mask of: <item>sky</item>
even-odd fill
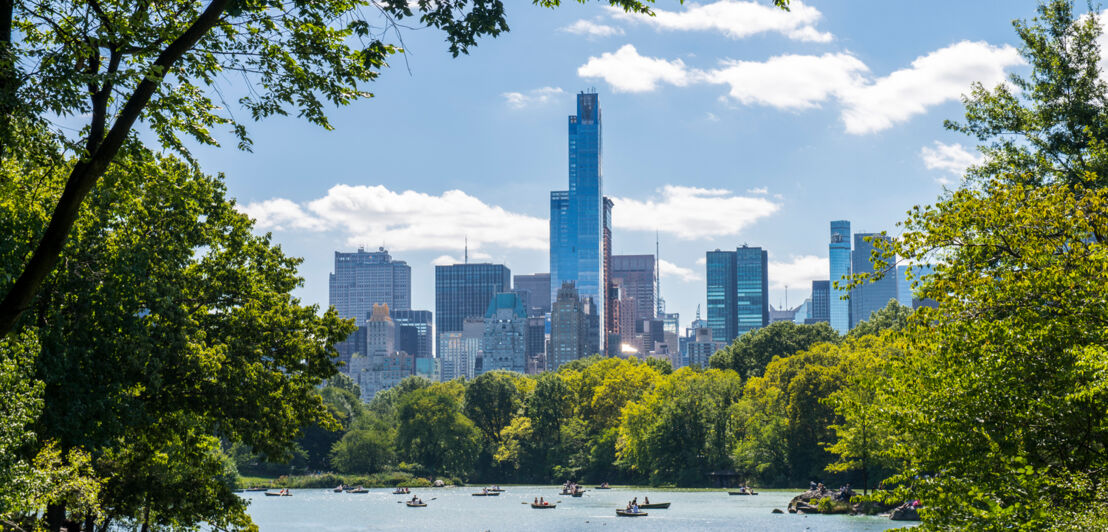
[[[613,247],[615,254],[653,253],[659,235],[662,265],[661,292],[669,312],[679,312],[684,328],[705,300],[704,252],[747,244],[768,250],[771,305],[795,307],[809,296],[811,279],[828,279],[827,251],[830,220],[849,219],[855,232],[899,232],[897,224],[913,205],[932,203],[978,158],[973,139],[945,130],[943,120],[962,118],[961,96],[977,81],[993,87],[1009,74],[1026,72],[1011,21],[1033,17],[1036,2],[1019,0],[794,1],[789,14],[770,8],[770,0],[684,2],[659,0],[654,18],[627,15],[600,2],[570,3],[553,10],[507,1],[510,33],[481,41],[468,56],[452,58],[436,29],[403,30],[405,52],[368,88],[376,97],[330,111],[335,129],[329,132],[292,117],[265,120],[250,126],[254,152],[200,148],[196,154],[205,170],[225,173],[231,195],[288,254],[303,257],[304,286],[295,293],[305,302],[326,306],[334,252],[382,246],[412,266],[413,308],[434,310],[434,265],[461,261],[467,240],[470,262],[506,263],[514,275],[548,271],[549,191],[567,188],[567,116],[575,113],[575,93],[595,88],[603,113],[603,191],[615,201]]]

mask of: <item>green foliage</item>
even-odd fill
[[[868,319],[860,322],[846,334],[848,338],[860,338],[866,336],[877,336],[886,331],[899,331],[908,325],[912,309],[901,304],[895,300],[890,300],[886,307],[872,313]]]
[[[473,423],[463,415],[460,394],[451,390],[447,382],[416,390],[402,397],[397,410],[398,427],[397,438],[397,450],[400,456],[423,465],[427,471],[437,475],[466,475],[471,469],[479,449],[479,434]]]
[[[393,459],[393,442],[389,430],[376,430],[354,429],[343,435],[342,439],[335,443],[330,462],[339,473],[368,474],[380,472],[390,465]]]
[[[709,361],[710,367],[716,369],[732,369],[745,378],[761,376],[767,365],[776,357],[785,357],[807,349],[816,344],[826,342],[837,342],[840,336],[827,323],[807,324],[799,324],[789,321],[780,321],[739,336],[732,344],[712,355]]]
[[[499,444],[501,431],[509,424],[520,407],[520,400],[515,381],[522,377],[517,374],[501,371],[492,371],[480,375],[466,386],[465,393],[464,413],[481,432],[488,445],[495,446]]]

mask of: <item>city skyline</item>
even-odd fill
[[[228,172],[228,188],[289,253],[304,257],[305,286],[296,293],[306,301],[326,305],[326,277],[331,265],[317,257],[336,249],[387,247],[413,267],[413,308],[433,308],[433,264],[461,262],[467,234],[471,261],[503,263],[519,274],[547,272],[549,191],[565,187],[567,145],[564,121],[579,90],[596,87],[604,106],[604,192],[613,199],[613,254],[652,253],[654,230],[661,231],[662,296],[686,324],[704,298],[703,251],[747,244],[768,250],[771,304],[791,307],[807,298],[811,280],[826,279],[826,225],[829,220],[850,219],[858,232],[890,231],[912,205],[932,202],[960,167],[975,157],[972,140],[942,129],[942,119],[961,117],[959,97],[973,80],[959,73],[948,85],[933,87],[947,61],[985,82],[996,82],[998,72],[1020,71],[1008,50],[1016,42],[1008,20],[1031,15],[1033,6],[1002,2],[953,4],[964,16],[949,21],[920,6],[897,6],[886,15],[914,22],[903,36],[889,40],[870,23],[875,2],[843,4],[811,1],[793,7],[804,12],[799,28],[809,27],[830,40],[802,40],[774,28],[732,35],[708,28],[674,29],[619,17],[593,4],[551,12],[527,8],[514,9],[513,33],[482,42],[469,56],[451,60],[438,42],[417,33],[409,36],[411,75],[393,68],[373,86],[378,98],[344,109],[333,121],[339,133],[364,131],[366,135],[337,135],[309,129],[289,133],[282,119],[258,124],[256,154],[196,150],[204,166]],[[719,60],[774,71],[777,58],[866,66],[851,73],[848,84],[810,97],[783,90],[792,100],[770,100],[761,93],[736,93],[729,85],[693,81],[691,71],[724,76]],[[848,95],[880,96],[905,76],[937,95],[927,102],[910,93],[901,102],[912,110],[869,133],[848,132],[844,116],[856,108]],[[640,85],[613,76],[612,64],[626,65],[628,73],[673,72],[669,78],[645,77]],[[569,32],[580,19],[614,29],[608,36]],[[381,136],[364,124],[390,123],[396,134]],[[693,6],[658,4],[658,9],[684,16]],[[458,77],[474,80],[453,91],[440,91]],[[311,152],[314,156],[290,161],[288,153]],[[505,64],[519,66],[511,75],[499,74]],[[968,62],[949,61],[955,51]]]

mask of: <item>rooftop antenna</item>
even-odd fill
[[[465,239],[464,250],[464,263],[468,265],[468,235],[467,235],[463,238]]]

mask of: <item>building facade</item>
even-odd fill
[[[694,337],[690,339],[687,346],[688,358],[687,364],[691,367],[708,368],[710,357],[725,345],[713,340],[713,334],[710,327],[699,327],[695,329]]]
[[[482,372],[501,370],[525,373],[527,369],[527,354],[529,329],[527,312],[522,299],[515,293],[498,293],[490,302],[484,318],[484,332],[481,346]]]
[[[462,332],[466,318],[475,318],[482,321],[490,302],[496,294],[510,291],[511,273],[505,265],[486,264],[460,264],[440,266],[435,266],[435,317],[436,337],[451,332]]]
[[[439,377],[441,381],[448,381],[457,378],[473,378],[480,369],[481,345],[484,335],[484,318],[468,318],[463,321],[463,330],[447,332],[437,334],[438,342]]]
[[[736,284],[735,261],[734,252],[717,250],[707,252],[706,257],[707,319],[709,329],[711,328],[714,341],[729,344],[737,335],[737,324],[735,315],[736,303]]]
[[[810,316],[804,323],[830,322],[830,281],[826,280],[813,280],[811,286],[811,296],[809,312]]]
[[[869,319],[872,313],[882,309],[892,300],[897,299],[897,293],[898,283],[896,273],[888,272],[880,279],[859,284],[851,290],[850,301],[851,329],[860,322]],[[854,245],[852,265],[852,274],[875,273],[875,267],[872,260],[874,253],[879,253],[877,243],[882,240],[890,240],[887,236],[877,233],[860,233],[854,235]]]
[[[612,277],[620,286],[620,299],[633,301],[631,315],[627,316],[621,315],[621,321],[625,323],[635,323],[642,319],[655,318],[655,259],[653,255],[612,255]]]
[[[397,327],[397,350],[406,352],[418,358],[433,358],[432,320],[432,312],[427,310],[390,310],[390,315]]]
[[[835,283],[845,284],[851,274],[851,231],[850,222],[845,220],[830,221],[829,265],[830,265],[829,319],[831,327],[841,334],[846,334],[852,326],[851,313],[851,306],[848,290],[833,287]]]
[[[533,316],[551,312],[551,280],[549,273],[536,273],[529,275],[515,275],[513,282],[513,289],[517,291],[524,291],[528,292],[528,299],[527,301],[529,314]]]
[[[602,191],[602,118],[597,93],[583,92],[577,95],[577,114],[568,117],[568,164],[569,190],[551,192],[550,251],[552,301],[557,300],[557,293],[564,282],[573,281],[580,298],[590,298],[599,322],[597,327],[590,327],[588,333],[592,338],[590,343],[602,347],[607,295],[603,267],[605,249],[603,240],[605,202]]]
[[[561,287],[553,304],[551,316],[551,330],[550,347],[547,354],[548,365],[547,369],[552,371],[564,364],[588,355],[588,318],[586,304],[579,296],[572,281],[566,281]]]
[[[390,308],[397,310],[411,309],[411,268],[405,261],[394,261],[387,251],[383,247],[374,252],[367,252],[361,247],[354,253],[335,252],[334,272],[329,276],[329,304],[335,307],[340,317],[345,319],[354,318],[360,322],[368,317],[373,304],[388,304]]]

